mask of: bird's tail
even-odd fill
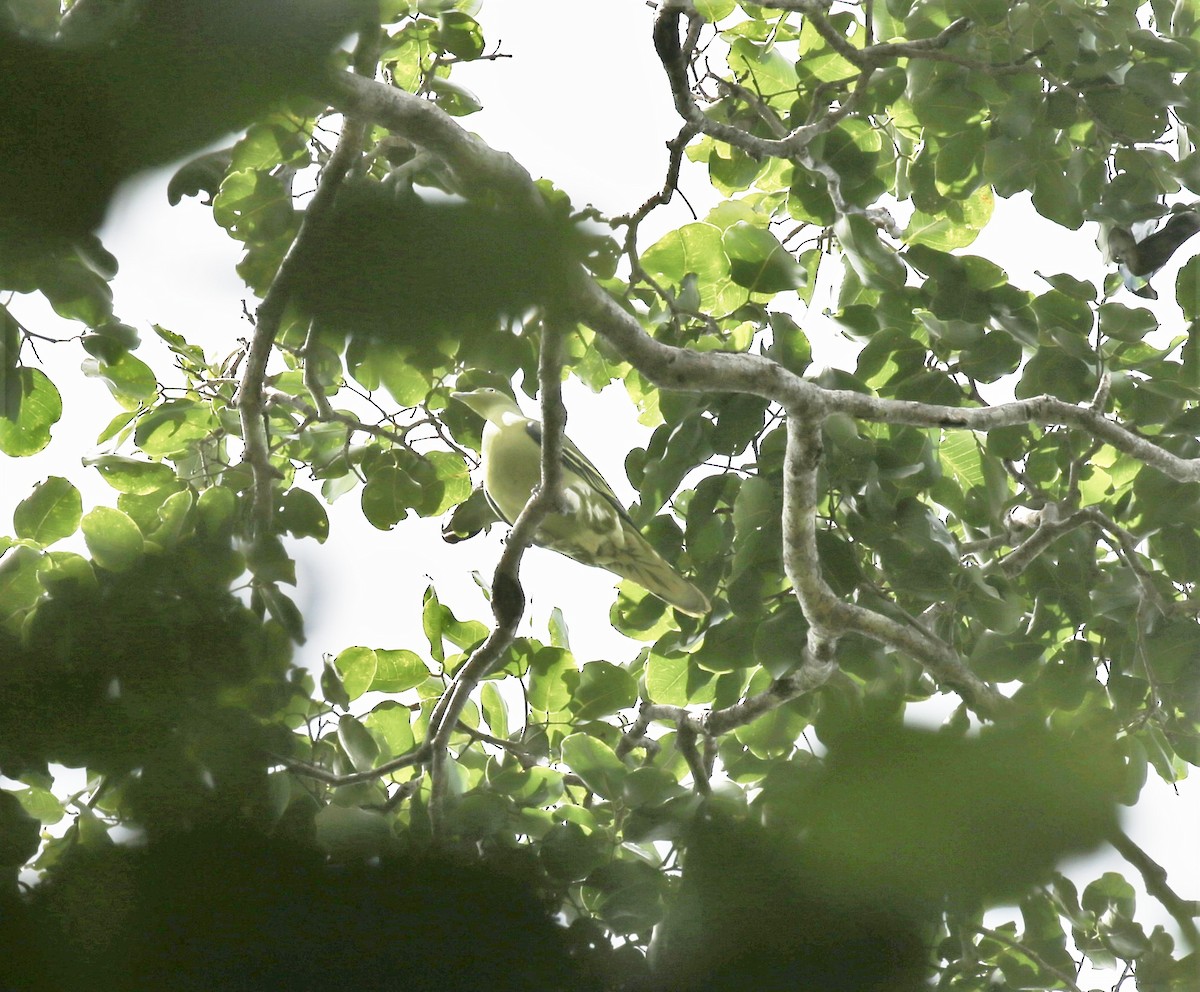
[[[694,616],[704,616],[710,611],[711,605],[707,597],[697,588],[681,576],[648,542],[641,534],[630,526],[625,526],[626,544],[618,560],[604,563],[604,568],[638,584],[682,612]]]

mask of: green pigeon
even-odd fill
[[[563,437],[562,498],[566,512],[549,514],[542,522],[534,538],[535,543],[583,563],[605,569],[634,582],[685,614],[702,617],[711,610],[708,598],[674,569],[644,538],[615,494],[589,459],[568,438]],[[481,448],[484,492],[497,515],[511,525],[540,483],[542,424],[525,416],[513,398],[491,387],[450,394],[486,420]]]

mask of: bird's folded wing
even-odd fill
[[[572,473],[594,490],[609,504],[621,519],[632,522],[626,509],[598,470],[571,440],[564,436],[562,447],[563,466],[567,472]],[[542,425],[535,421],[529,421],[526,428],[529,434],[540,447],[542,442]]]

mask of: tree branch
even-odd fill
[[[1167,910],[1178,925],[1194,952],[1200,945],[1200,935],[1195,920],[1200,917],[1200,902],[1180,898],[1167,884],[1167,872],[1123,831],[1117,831],[1108,839],[1113,847],[1131,864],[1138,870],[1149,894],[1158,900]]]
[[[1068,992],[1083,992],[1072,976],[1047,962],[1041,955],[1025,944],[999,931],[981,926],[972,926],[966,928],[980,936],[988,938],[1020,952],[1031,960],[1046,974],[1062,982]]]
[[[240,416],[244,446],[243,461],[250,466],[253,478],[252,515],[252,533],[255,540],[268,537],[272,532],[274,503],[273,482],[279,475],[270,462],[269,441],[266,426],[266,404],[264,389],[267,366],[293,286],[298,260],[331,207],[337,192],[361,150],[367,125],[365,120],[347,116],[336,147],[325,166],[314,195],[303,215],[299,230],[256,314],[255,328],[235,402]]]
[[[436,837],[444,833],[447,780],[445,766],[449,741],[470,695],[481,680],[494,670],[513,640],[524,611],[525,597],[520,583],[519,566],[524,552],[532,545],[539,526],[548,513],[553,512],[561,497],[563,431],[567,415],[561,397],[562,353],[562,334],[559,325],[548,318],[543,321],[538,371],[543,423],[541,450],[541,482],[513,524],[493,577],[492,604],[496,625],[480,647],[476,649],[456,674],[452,685],[441,697],[431,713],[429,727],[431,794],[430,814]]]
[[[665,3],[657,17],[654,30],[655,47],[667,75],[676,111],[686,122],[697,130],[760,157],[794,158],[816,138],[834,127],[841,116],[830,114],[818,121],[797,127],[781,138],[771,139],[759,137],[733,125],[714,120],[701,110],[694,97],[688,76],[688,69],[703,22],[699,15],[689,14],[687,32],[682,44],[679,39],[680,8]]]
[[[1054,425],[1078,428],[1179,482],[1200,481],[1200,459],[1181,458],[1104,416],[1100,411],[1046,395],[985,407],[959,407],[880,398],[851,391],[826,389],[792,373],[766,357],[747,353],[697,352],[658,342],[579,266],[565,277],[560,307],[563,318],[581,321],[606,338],[619,353],[658,387],[688,391],[742,392],[770,399],[806,421],[794,427],[800,432],[792,485],[800,484],[811,468],[804,468],[804,454],[823,418],[836,411],[873,422],[983,431],[1020,424]],[[335,80],[336,99],[442,156],[470,193],[475,189],[519,203],[541,203],[530,177],[510,156],[494,151],[433,106],[402,91],[349,75]],[[852,604],[838,602],[808,566],[814,559],[802,532],[792,530],[791,575],[818,642],[854,630],[917,659],[941,683],[957,690],[975,711],[993,715],[1005,707],[1004,697],[975,677],[948,646],[934,635]],[[803,513],[789,506],[787,514]],[[808,526],[794,519],[791,526]]]
[[[804,405],[788,408],[787,426],[788,440],[784,465],[784,568],[810,627],[805,655],[832,666],[838,637],[853,630],[916,659],[941,685],[953,688],[974,712],[993,719],[1000,718],[1008,704],[1006,698],[968,669],[950,646],[919,625],[899,623],[887,616],[840,600],[823,580],[816,541],[815,520],[820,496],[817,477],[822,451],[820,423]]]

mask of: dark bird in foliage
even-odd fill
[[[1165,265],[1180,247],[1200,230],[1200,214],[1192,209],[1171,214],[1164,226],[1138,241],[1127,228],[1115,227],[1107,233],[1108,252],[1112,260],[1119,263],[1119,270],[1126,288],[1136,295],[1149,299],[1157,299],[1157,293],[1149,284],[1150,278]]]

